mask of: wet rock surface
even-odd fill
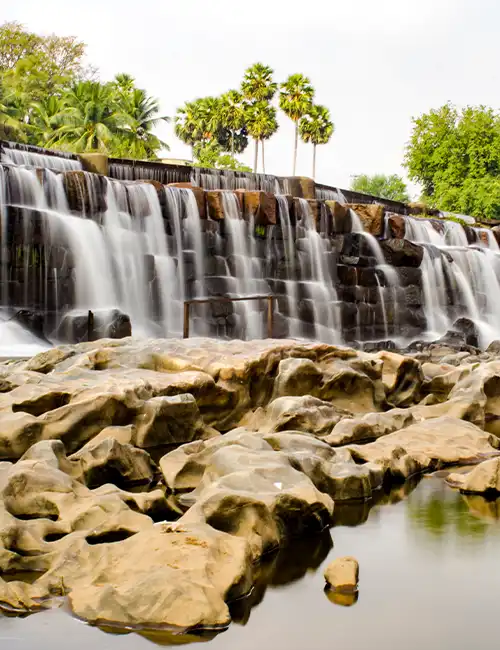
[[[345,504],[355,503],[362,517],[368,503],[379,502],[386,487],[426,472],[460,464],[477,463],[469,473],[452,473],[447,481],[467,493],[499,492],[500,416],[500,362],[496,345],[487,351],[436,344],[420,345],[405,353],[383,351],[371,353],[327,345],[292,341],[140,340],[128,339],[91,341],[50,350],[30,359],[0,365],[0,609],[24,615],[51,606],[66,596],[73,612],[85,621],[108,627],[151,630],[222,630],[234,619],[232,603],[258,588],[260,571],[274,552],[281,555],[299,539],[317,535],[346,516]],[[330,585],[356,585],[357,577],[346,580],[333,572]],[[28,571],[35,579],[22,579]]]

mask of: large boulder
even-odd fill
[[[195,398],[190,394],[183,394],[179,395],[156,397],[146,401],[139,411],[136,420],[136,430],[133,443],[140,448],[145,448],[190,442],[200,435],[203,429],[203,424]]]
[[[356,462],[373,462],[381,465],[393,478],[406,480],[411,475],[452,465],[468,464],[496,456],[500,447],[500,440],[493,435],[486,433],[473,424],[448,416],[442,416],[416,423],[399,431],[387,435],[374,442],[364,445],[349,445],[348,448]]]
[[[331,215],[332,218],[333,234],[348,234],[352,232],[352,223],[351,214],[349,208],[340,202],[327,200],[325,204]]]
[[[396,407],[407,407],[418,400],[423,380],[422,372],[420,363],[416,360],[396,353],[385,351],[377,353],[377,357],[383,362],[382,378],[386,393],[388,403]]]
[[[412,412],[406,409],[392,409],[388,411],[380,413],[370,413],[360,417],[354,418],[346,418],[337,423],[330,434],[322,439],[327,443],[333,447],[339,447],[343,445],[354,443],[361,443],[375,440],[381,437],[402,429],[414,423],[415,418]]]
[[[89,312],[74,311],[68,312],[62,318],[57,331],[57,338],[62,341],[73,343],[90,340],[95,340],[104,338],[119,339],[131,336],[132,332],[130,317],[117,309],[110,310],[97,310]]]
[[[246,419],[244,423],[248,428],[263,432],[282,431],[290,430],[306,432],[321,436],[329,432],[339,420],[350,413],[338,408],[330,403],[311,396],[306,395],[299,397],[280,397],[272,401],[266,408],[258,409],[251,418]]]
[[[410,267],[415,268],[420,267],[423,257],[423,247],[404,239],[388,239],[381,242],[381,248],[386,260],[389,265],[396,267]]]
[[[449,474],[446,480],[451,485],[458,488],[465,493],[491,495],[497,496],[500,492],[500,457],[485,461],[476,466],[469,472],[464,474],[458,473]]]
[[[78,452],[69,457],[70,461],[76,465],[82,481],[91,489],[107,483],[112,483],[118,486],[134,484],[148,484],[152,482],[154,475],[154,466],[147,452],[127,444],[123,444],[114,438],[110,437],[101,441],[88,443]]]

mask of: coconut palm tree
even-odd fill
[[[153,133],[153,129],[161,122],[169,122],[169,117],[159,115],[160,109],[158,100],[148,96],[144,89],[133,88],[125,94],[119,95],[118,105],[120,110],[126,117],[125,129],[128,137],[124,139],[123,145],[127,150],[126,155],[133,158],[148,159],[154,157],[161,148],[169,150],[169,146]]]
[[[6,87],[0,82],[0,138],[21,140],[25,140],[25,130],[24,117],[25,113],[23,103],[20,98],[16,97],[15,93]]]
[[[295,177],[296,171],[296,165],[299,129],[298,128],[299,120],[311,110],[314,95],[314,91],[309,78],[301,74],[292,74],[280,87],[280,94],[279,105],[281,109],[295,124],[295,132],[293,162],[293,174]]]
[[[264,141],[270,138],[279,128],[276,116],[276,109],[266,101],[261,101],[248,105],[246,113],[246,121],[248,132],[255,140],[256,145],[255,150],[254,169],[254,173],[257,172],[258,148],[258,143],[261,142],[262,158],[262,162],[263,174],[265,172]]]
[[[85,152],[98,151],[105,153],[111,153],[115,144],[127,139],[127,130],[131,125],[130,119],[118,106],[113,93],[114,89],[112,84],[102,84],[98,82],[84,81],[75,83],[64,97],[65,106],[61,114],[61,124],[47,144],[47,146],[59,146],[67,150],[78,152]]]
[[[28,126],[31,138],[36,145],[46,147],[48,143],[53,137],[56,130],[62,124],[65,105],[64,99],[55,95],[51,95],[42,100],[31,104],[30,122]]]
[[[236,90],[231,90],[220,96],[218,109],[220,122],[222,127],[228,129],[230,132],[231,153],[234,157],[235,149],[235,133],[242,130],[245,124],[245,112],[242,94]]]
[[[319,105],[313,105],[309,112],[300,119],[299,126],[299,131],[301,138],[304,142],[313,144],[313,170],[312,176],[315,180],[316,170],[316,146],[322,144],[328,143],[334,131],[334,126],[330,118],[330,112],[325,106]]]

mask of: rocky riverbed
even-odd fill
[[[28,614],[66,602],[78,618],[108,628],[175,631],[223,630],[231,623],[230,604],[252,596],[264,561],[293,546],[297,539],[320,535],[347,504],[376,502],[384,491],[423,473],[458,465],[475,465],[470,474],[454,473],[447,480],[462,491],[494,495],[499,491],[500,405],[500,355],[495,343],[485,353],[468,346],[427,345],[406,354],[383,351],[377,353],[292,341],[138,340],[128,339],[91,342],[51,349],[28,360],[1,364],[0,368],[0,607],[9,613]]]

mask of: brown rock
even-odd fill
[[[276,197],[272,193],[261,191],[236,190],[236,194],[243,205],[243,216],[246,221],[251,222],[253,221],[254,225],[275,225],[277,217],[277,206]]]
[[[175,187],[187,189],[192,191],[195,197],[197,202],[200,219],[204,220],[207,218],[207,214],[206,197],[205,192],[202,187],[195,186],[188,182],[181,182],[177,183],[169,183],[168,186],[171,187]]]
[[[333,232],[336,234],[344,234],[351,233],[352,229],[352,221],[350,212],[348,207],[337,201],[325,200],[325,206],[332,216],[333,224]]]
[[[377,237],[382,236],[384,229],[384,218],[385,210],[383,206],[378,204],[346,204],[346,207],[353,209],[360,219],[365,231]]]
[[[404,239],[406,230],[406,223],[404,217],[400,215],[394,214],[389,215],[387,220],[388,228],[388,237],[396,239]]]
[[[448,475],[446,480],[451,486],[459,488],[463,493],[477,494],[496,495],[500,493],[500,458],[495,458],[481,463],[465,474],[455,473]]]

